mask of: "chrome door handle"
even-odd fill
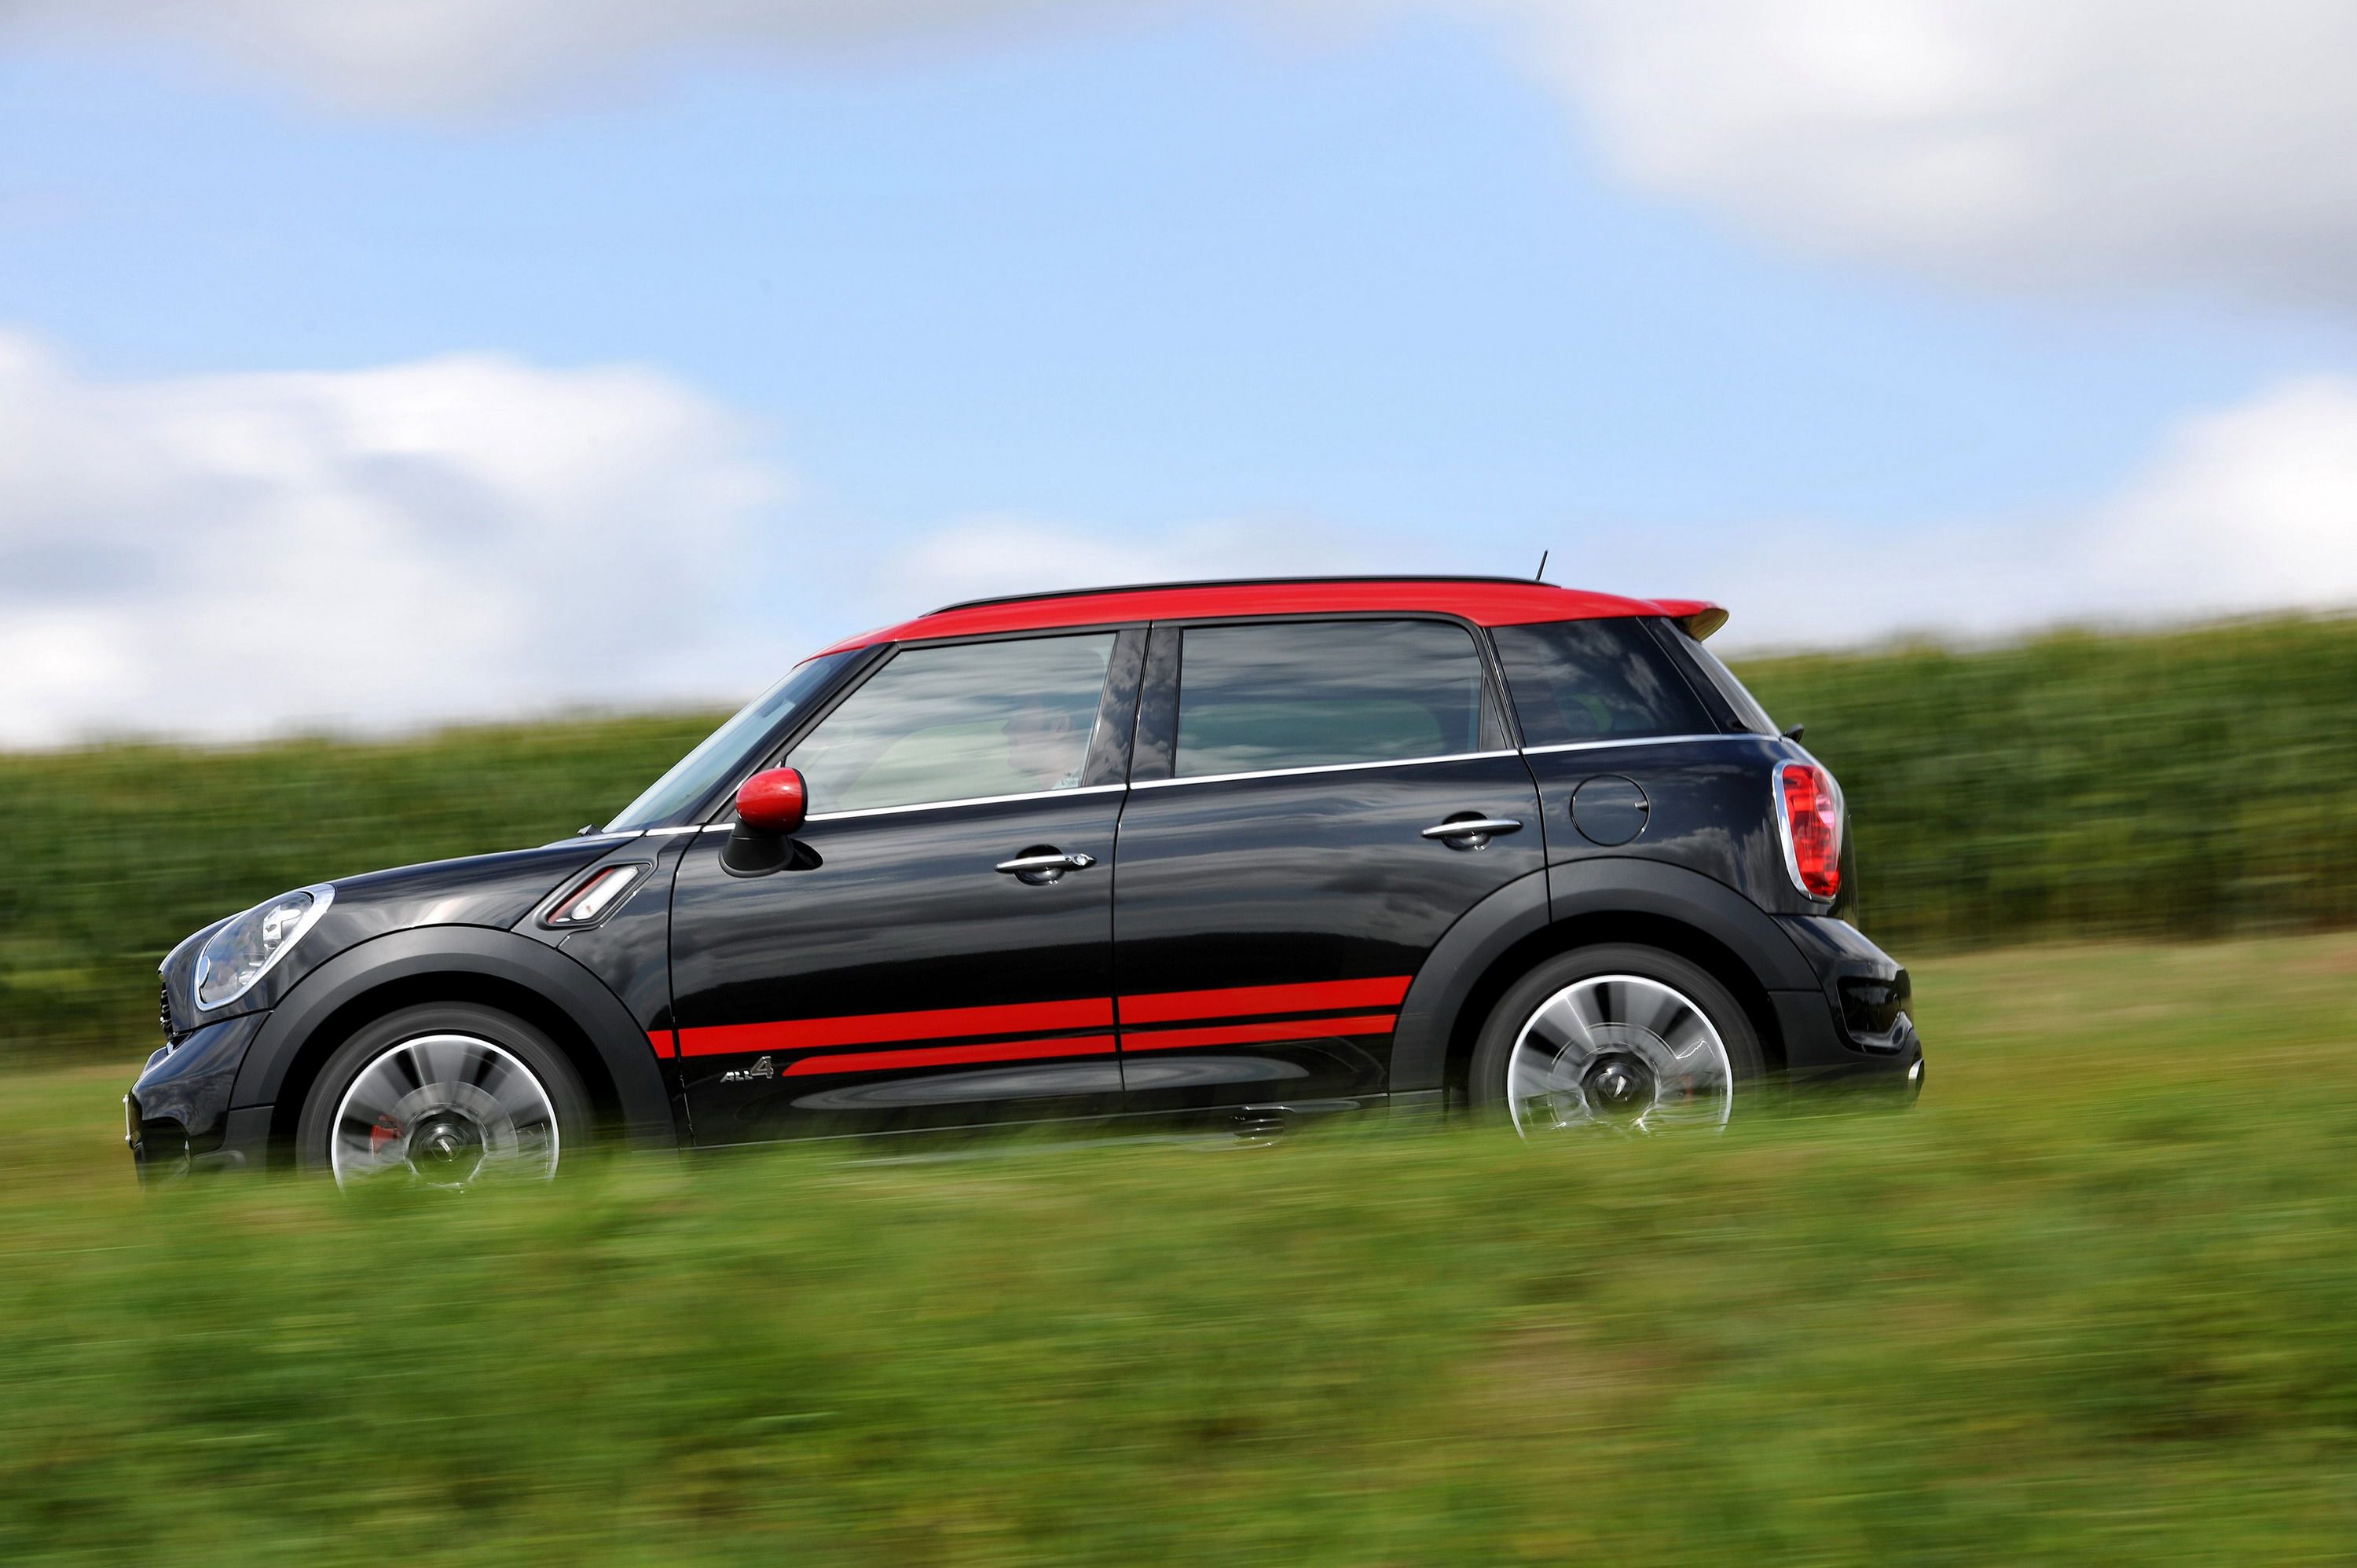
[[[1067,853],[1052,851],[1018,856],[997,864],[995,868],[999,873],[1016,875],[1020,881],[1036,886],[1052,884],[1068,872],[1086,869],[1096,864],[1096,858],[1084,853]]]
[[[1492,836],[1519,831],[1523,824],[1518,820],[1472,817],[1460,820],[1451,820],[1421,830],[1420,837],[1445,842],[1451,849],[1470,850],[1484,847]]]

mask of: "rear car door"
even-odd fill
[[[1232,1112],[1243,1107],[1344,1108],[1384,1095],[1396,1009],[1433,947],[1458,917],[1510,882],[1544,870],[1534,784],[1509,737],[1486,653],[1470,627],[1450,618],[1384,616],[1155,626],[1119,851],[1114,920],[1126,1110],[1135,1112]]]
[[[782,868],[749,876],[730,870],[722,832],[701,833],[674,883],[672,961],[677,1044],[696,1143],[720,1144],[768,1138],[901,1131],[1113,1112],[1121,1090],[1110,991],[1112,860],[1144,632],[1109,629],[901,647],[787,746],[782,760],[803,772],[811,812]]]

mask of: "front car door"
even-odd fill
[[[1103,1114],[1118,1109],[1121,1082],[1110,993],[1112,863],[1145,633],[1109,629],[901,646],[786,746],[781,760],[803,772],[811,812],[783,867],[750,876],[730,870],[722,832],[702,833],[674,882],[672,958],[677,1045],[697,1144]]]
[[[1216,1112],[1284,1105],[1305,1111],[1361,1105],[1385,1094],[1396,1009],[1434,944],[1470,908],[1515,879],[1544,872],[1534,780],[1509,736],[1485,650],[1469,626],[1446,618],[1362,617],[1155,626],[1127,805],[1122,817],[1114,908],[1116,975],[1127,1110],[1135,1112]]]

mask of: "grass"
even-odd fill
[[[395,742],[364,743],[309,738],[231,750],[125,744],[66,753],[0,755],[0,819],[11,823],[10,854],[0,866],[0,1058],[102,1053],[153,1015],[155,962],[188,932],[285,889],[374,869],[549,842],[609,818],[715,725],[706,714],[473,727]]]
[[[619,1163],[554,1188],[430,1202],[345,1200],[316,1185],[234,1180],[137,1196],[113,1122],[128,1065],[15,1076],[0,1123],[0,1560],[16,1563],[406,1561],[419,1563],[1670,1563],[2288,1562],[2344,1560],[2357,1534],[2357,937],[2179,946],[2080,946],[1950,957],[1918,968],[1932,1086],[1914,1112],[1776,1119],[1674,1144],[1577,1140],[1525,1149],[1499,1135],[1317,1136],[1259,1153],[1119,1148],[887,1166],[800,1152]]]
[[[1808,743],[1844,779],[1859,840],[1868,931],[1903,953],[2042,940],[2287,932],[2357,925],[2357,727],[2347,722],[2347,693],[2357,689],[2357,618],[2284,619],[2141,636],[2064,635],[1973,652],[1920,650],[1755,660],[1741,671],[1782,723],[1806,722]],[[46,756],[0,756],[0,819],[11,824],[10,853],[0,864],[0,1059],[104,1053],[152,1017],[154,962],[192,929],[293,886],[388,865],[541,843],[610,816],[711,727],[711,714],[467,729],[391,744],[301,740],[227,751],[125,744]]]
[[[1840,778],[1853,810],[1868,930],[1893,950],[2019,944],[2030,940],[2293,931],[2357,924],[2357,726],[2347,722],[2347,693],[2357,689],[2357,618],[2274,619],[2136,635],[2066,633],[1969,652],[1929,647],[1867,654],[1808,655],[1744,664],[1740,672],[1781,724],[1806,723],[1806,743]]]

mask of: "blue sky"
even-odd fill
[[[389,368],[488,359],[514,372],[500,414],[562,448],[567,414],[516,405],[618,366],[676,398],[647,419],[678,423],[575,536],[585,553],[663,579],[660,659],[536,662],[519,654],[599,579],[547,566],[579,497],[485,489],[475,527],[512,545],[443,564],[476,576],[467,614],[514,624],[490,637],[437,597],[434,485],[374,490],[350,450],[294,450],[223,480],[205,446],[170,437],[90,459],[95,470],[157,464],[153,492],[111,500],[107,484],[0,455],[0,561],[29,562],[15,597],[58,663],[0,735],[38,744],[96,729],[173,727],[169,667],[186,651],[250,664],[238,627],[379,569],[406,623],[441,625],[461,645],[415,671],[252,691],[203,731],[418,720],[507,708],[731,692],[783,654],[948,593],[1169,570],[1526,569],[1549,547],[1558,582],[1725,597],[1764,641],[1844,642],[1913,629],[1984,631],[2058,616],[2126,618],[2357,596],[2346,547],[2305,565],[2357,492],[2332,491],[2357,361],[2349,303],[2223,255],[2179,225],[2093,275],[2021,276],[1975,257],[2005,237],[1901,246],[1833,210],[1797,240],[1707,177],[1652,168],[1641,126],[1615,125],[1482,16],[1435,5],[1297,36],[1210,7],[844,57],[780,48],[660,52],[450,107],[338,102],[335,86],[221,62],[168,35],[0,35],[0,328],[38,360],[14,406],[172,430],[261,397],[279,442],[312,441],[308,397],[339,400]],[[203,554],[209,525],[229,551],[300,536],[275,586],[238,584],[242,616],[125,654],[71,659],[72,628],[157,612],[59,563],[95,536]],[[2180,552],[2243,523],[2204,495],[2272,494],[2289,484],[2291,516],[2254,549],[2287,568],[2222,588],[2201,571],[2067,574],[2096,556]],[[407,434],[384,440],[460,486],[471,458]],[[64,414],[18,419],[20,440],[59,453],[81,445]],[[2011,252],[2072,254],[2067,212]],[[174,464],[215,499],[178,514]],[[2059,534],[2076,542],[2044,574],[2022,559]],[[2289,479],[2245,471],[2288,441]],[[1812,580],[1863,608],[1827,615]],[[1816,200],[1808,162],[1783,176]]]

